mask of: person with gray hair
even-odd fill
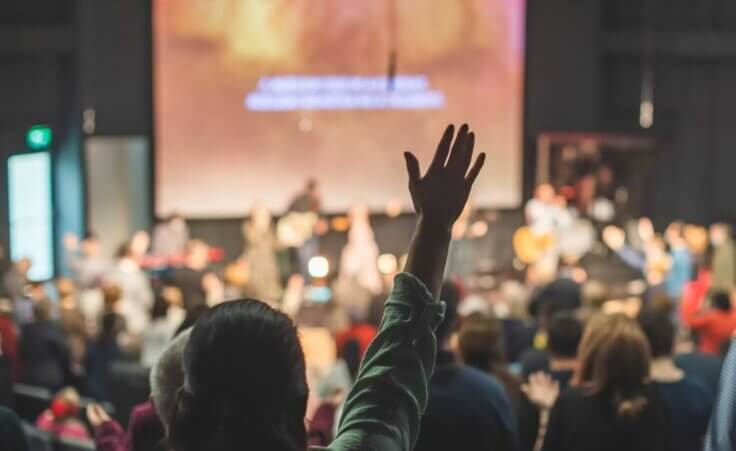
[[[94,427],[97,451],[162,451],[166,449],[165,439],[175,412],[178,393],[184,382],[183,355],[190,336],[191,327],[178,334],[168,346],[152,369],[149,378],[151,389],[151,399],[135,407],[132,411],[127,434],[118,422],[110,418],[101,405],[94,404],[87,407],[87,414],[90,424]]]

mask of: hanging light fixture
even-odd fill
[[[644,4],[643,23],[643,41],[642,64],[641,86],[639,112],[639,123],[642,128],[647,129],[651,128],[654,122],[654,72],[652,60],[651,39],[651,0],[645,0]]]

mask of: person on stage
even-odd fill
[[[283,290],[277,257],[278,244],[273,230],[271,212],[263,206],[254,206],[249,219],[243,223],[243,234],[246,246],[243,258],[247,264],[249,276],[244,295],[248,297],[260,299],[273,306],[280,301]]]

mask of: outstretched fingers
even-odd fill
[[[447,166],[450,169],[454,171],[462,171],[464,173],[462,166],[463,161],[466,159],[466,155],[469,133],[469,128],[467,124],[463,124],[458,131],[448,159]]]
[[[454,134],[454,126],[450,123],[446,128],[444,133],[437,147],[434,157],[430,166],[427,172],[435,172],[440,169],[444,168],[451,146]]]
[[[468,186],[471,187],[475,181],[483,166],[487,155],[483,152],[478,155],[465,180]]]
[[[416,157],[410,152],[404,152],[405,159],[407,171],[409,178],[410,185],[414,184],[420,180],[421,175],[419,163]]]

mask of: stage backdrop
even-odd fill
[[[344,210],[356,201],[366,202],[371,208],[383,210],[389,201],[398,197],[410,209],[402,150],[413,150],[423,163],[429,159],[446,123],[468,121],[477,133],[476,150],[487,152],[490,158],[474,192],[475,204],[490,207],[516,207],[521,199],[521,175],[524,0],[155,0],[154,5],[154,54],[156,165],[156,211],[161,215],[176,211],[192,217],[242,216],[256,202],[278,210],[285,208],[293,195],[310,176],[320,181],[324,207],[329,211]]]

